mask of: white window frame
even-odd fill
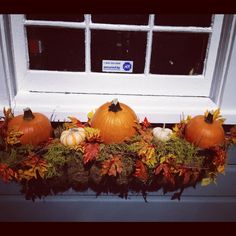
[[[169,96],[209,96],[216,58],[217,48],[220,38],[220,33],[223,20],[223,15],[215,15],[214,25],[207,27],[181,27],[159,26],[154,26],[154,15],[149,16],[149,25],[119,25],[92,23],[90,15],[85,15],[85,22],[64,22],[29,20],[25,19],[24,15],[11,15],[11,29],[16,67],[15,69],[18,89],[27,91],[56,92],[85,93],[96,94],[121,94]],[[24,26],[34,26],[32,25],[42,26],[65,27],[80,29],[85,29],[85,57],[86,67],[85,72],[64,72],[41,70],[32,70],[28,69],[29,60],[27,49],[27,41],[24,39],[26,34]],[[132,74],[100,73],[91,72],[90,51],[91,38],[90,33],[90,29],[123,30],[148,32],[144,74]],[[153,32],[171,32],[204,33],[209,33],[210,44],[204,70],[202,75],[158,75],[149,73],[149,68],[151,57],[151,52],[152,36]]]
[[[112,87],[118,88],[122,88],[122,95],[118,92],[104,91],[97,93],[98,90],[95,83],[95,77],[100,89],[103,88],[106,81],[102,73],[93,73],[94,78],[87,78],[86,73],[91,70],[87,64],[85,72],[80,73],[79,77],[72,72],[46,72],[48,76],[44,77],[46,71],[33,71],[27,69],[26,45],[22,47],[15,46],[14,40],[21,38],[24,31],[22,25],[24,22],[28,25],[38,24],[39,22],[26,21],[19,15],[13,15],[10,19],[10,21],[17,19],[23,19],[20,23],[22,27],[14,27],[18,24],[11,24],[12,46],[11,50],[15,56],[14,62],[16,82],[10,80],[11,87],[9,93],[13,93],[11,88],[16,86],[14,95],[11,96],[11,103],[14,109],[15,114],[22,113],[22,109],[29,105],[34,110],[40,111],[52,118],[54,120],[65,120],[68,115],[74,115],[83,121],[87,121],[87,113],[92,109],[96,108],[106,101],[110,101],[115,97],[129,105],[135,110],[138,116],[142,119],[146,116],[152,123],[163,123],[161,122],[171,123],[178,122],[183,114],[195,115],[203,112],[207,109],[214,109],[220,105],[220,98],[224,92],[220,89],[224,87],[224,77],[217,75],[212,76],[215,72],[214,63],[205,66],[212,66],[211,74],[211,79],[198,78],[202,76],[191,76],[195,83],[199,83],[195,88],[196,92],[202,91],[202,86],[211,87],[202,95],[190,93],[186,95],[174,94],[170,93],[163,78],[158,78],[158,90],[160,94],[144,94],[142,88],[147,86],[147,79],[145,79],[142,85],[137,88],[132,78],[129,78],[130,75],[126,74],[124,78],[120,78],[120,75],[115,74],[111,76],[114,78]],[[55,84],[55,76],[61,74],[61,76],[57,77],[57,81],[63,81],[63,77],[66,77],[66,84],[74,82],[69,92],[61,89],[50,92]],[[183,82],[183,87],[188,89],[189,76],[179,76],[179,83]],[[78,84],[89,87],[85,90],[78,92]],[[217,50],[213,50],[211,56],[212,60],[216,60],[217,56]],[[78,27],[86,27],[86,23],[74,23]],[[34,76],[30,83],[24,81],[28,76]],[[3,60],[8,61],[9,54],[5,51]],[[2,39],[9,40],[3,30],[1,35]],[[132,86],[135,88],[135,93],[125,90]],[[135,77],[135,81],[143,80],[138,73]],[[168,83],[172,85],[176,82],[167,76],[163,76],[169,78]],[[47,87],[40,85],[42,79],[47,82]],[[228,48],[225,49],[226,59],[222,62],[227,63]],[[86,60],[89,60],[88,48],[86,46]],[[88,27],[86,28],[87,40],[90,38]],[[68,23],[55,22],[63,27]],[[219,26],[215,30],[216,34],[220,35]],[[125,30],[127,26],[123,25],[118,30]],[[220,15],[220,25],[222,25],[223,15]],[[203,80],[207,81],[208,85],[200,84]],[[94,22],[90,24],[91,29],[96,26]],[[212,77],[215,80],[214,87],[211,83]],[[87,15],[85,22],[91,19]],[[232,35],[230,35],[228,41],[230,42]],[[46,23],[40,20],[41,24]],[[113,25],[108,25],[108,27],[113,27]],[[109,78],[112,74],[107,74]],[[103,28],[103,24],[99,25]],[[151,31],[149,34],[149,41],[150,37]],[[211,49],[209,48],[209,56]],[[83,83],[79,80],[83,79]]]

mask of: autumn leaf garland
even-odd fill
[[[75,178],[75,176],[82,176],[86,179],[89,179],[88,183],[102,184],[104,180],[108,181],[112,179],[112,184],[120,184],[128,186],[132,188],[132,184],[136,184],[144,192],[143,188],[148,189],[149,186],[155,186],[156,182],[166,190],[176,188],[183,188],[201,181],[202,185],[207,185],[215,181],[218,174],[224,173],[226,162],[226,153],[228,145],[236,140],[236,129],[232,127],[230,135],[226,138],[227,145],[212,147],[208,150],[201,150],[185,140],[184,135],[186,125],[192,117],[188,116],[172,127],[173,133],[170,140],[164,142],[153,138],[151,123],[146,118],[136,126],[137,132],[132,138],[121,143],[104,144],[98,129],[90,127],[89,122],[91,120],[93,113],[89,114],[87,123],[83,123],[74,117],[69,117],[70,122],[66,122],[58,128],[58,132],[54,128],[54,133],[60,133],[64,130],[80,127],[84,129],[86,135],[85,140],[77,145],[70,147],[63,146],[58,137],[49,140],[40,147],[27,147],[19,144],[18,139],[23,134],[12,131],[8,134],[4,132],[7,122],[13,115],[11,110],[5,110],[4,113],[6,117],[0,125],[0,134],[5,144],[0,146],[0,152],[4,153],[0,158],[0,177],[4,182],[15,181],[22,184],[39,180],[48,181],[61,181],[68,184],[73,182],[73,186],[80,185],[80,178]],[[213,118],[219,120],[223,123],[223,119],[218,108],[213,114]],[[73,178],[73,181],[69,181],[63,178]]]

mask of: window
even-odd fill
[[[223,23],[224,15],[165,15],[161,14],[139,15],[79,15],[9,15],[10,36],[14,66],[16,91],[15,101],[17,110],[28,103],[34,105],[34,101],[38,101],[37,107],[50,113],[60,110],[61,117],[66,116],[76,110],[74,100],[79,106],[84,120],[90,105],[91,109],[112,98],[117,97],[122,99],[130,105],[135,104],[138,113],[142,115],[149,113],[153,119],[151,122],[162,122],[155,118],[156,114],[164,114],[161,119],[167,122],[177,122],[182,111],[192,111],[196,113],[203,109],[218,105],[211,100],[212,94],[212,88],[218,88],[213,83],[222,84],[222,80],[217,82],[214,76]]]
[[[172,16],[155,14],[157,15],[66,15],[59,16],[41,15],[15,15],[11,16],[13,42],[16,64],[21,66],[16,68],[16,72],[19,88],[28,91],[61,92],[107,94],[125,94],[191,96],[209,96],[217,49],[219,42],[223,15],[217,15],[182,15],[176,15]],[[131,71],[119,70],[109,71],[105,70],[104,63],[116,63],[120,66],[119,61],[126,62],[132,65]]]

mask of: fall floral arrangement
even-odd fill
[[[229,132],[225,132],[222,126],[224,122],[219,109],[213,112],[206,111],[204,115],[184,118],[177,124],[170,126],[154,127],[146,118],[140,123],[133,109],[122,103],[114,100],[101,106],[94,112],[88,113],[88,122],[82,123],[75,117],[69,117],[71,122],[50,122],[47,117],[39,113],[34,113],[28,108],[24,110],[24,115],[14,116],[11,109],[4,109],[4,115],[1,119],[0,126],[0,179],[6,182],[12,181],[17,182],[22,186],[22,193],[29,199],[55,194],[72,188],[77,191],[83,191],[90,188],[98,194],[103,193],[116,193],[123,197],[127,197],[129,192],[141,193],[146,201],[146,196],[149,191],[156,191],[162,188],[164,193],[175,191],[171,199],[179,198],[184,189],[191,186],[195,187],[200,181],[203,186],[216,181],[216,177],[225,170],[227,150],[231,144],[235,143],[236,137],[236,128],[232,127]]]

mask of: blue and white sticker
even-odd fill
[[[114,60],[102,60],[102,72],[115,72],[132,73],[133,71],[133,61]]]

